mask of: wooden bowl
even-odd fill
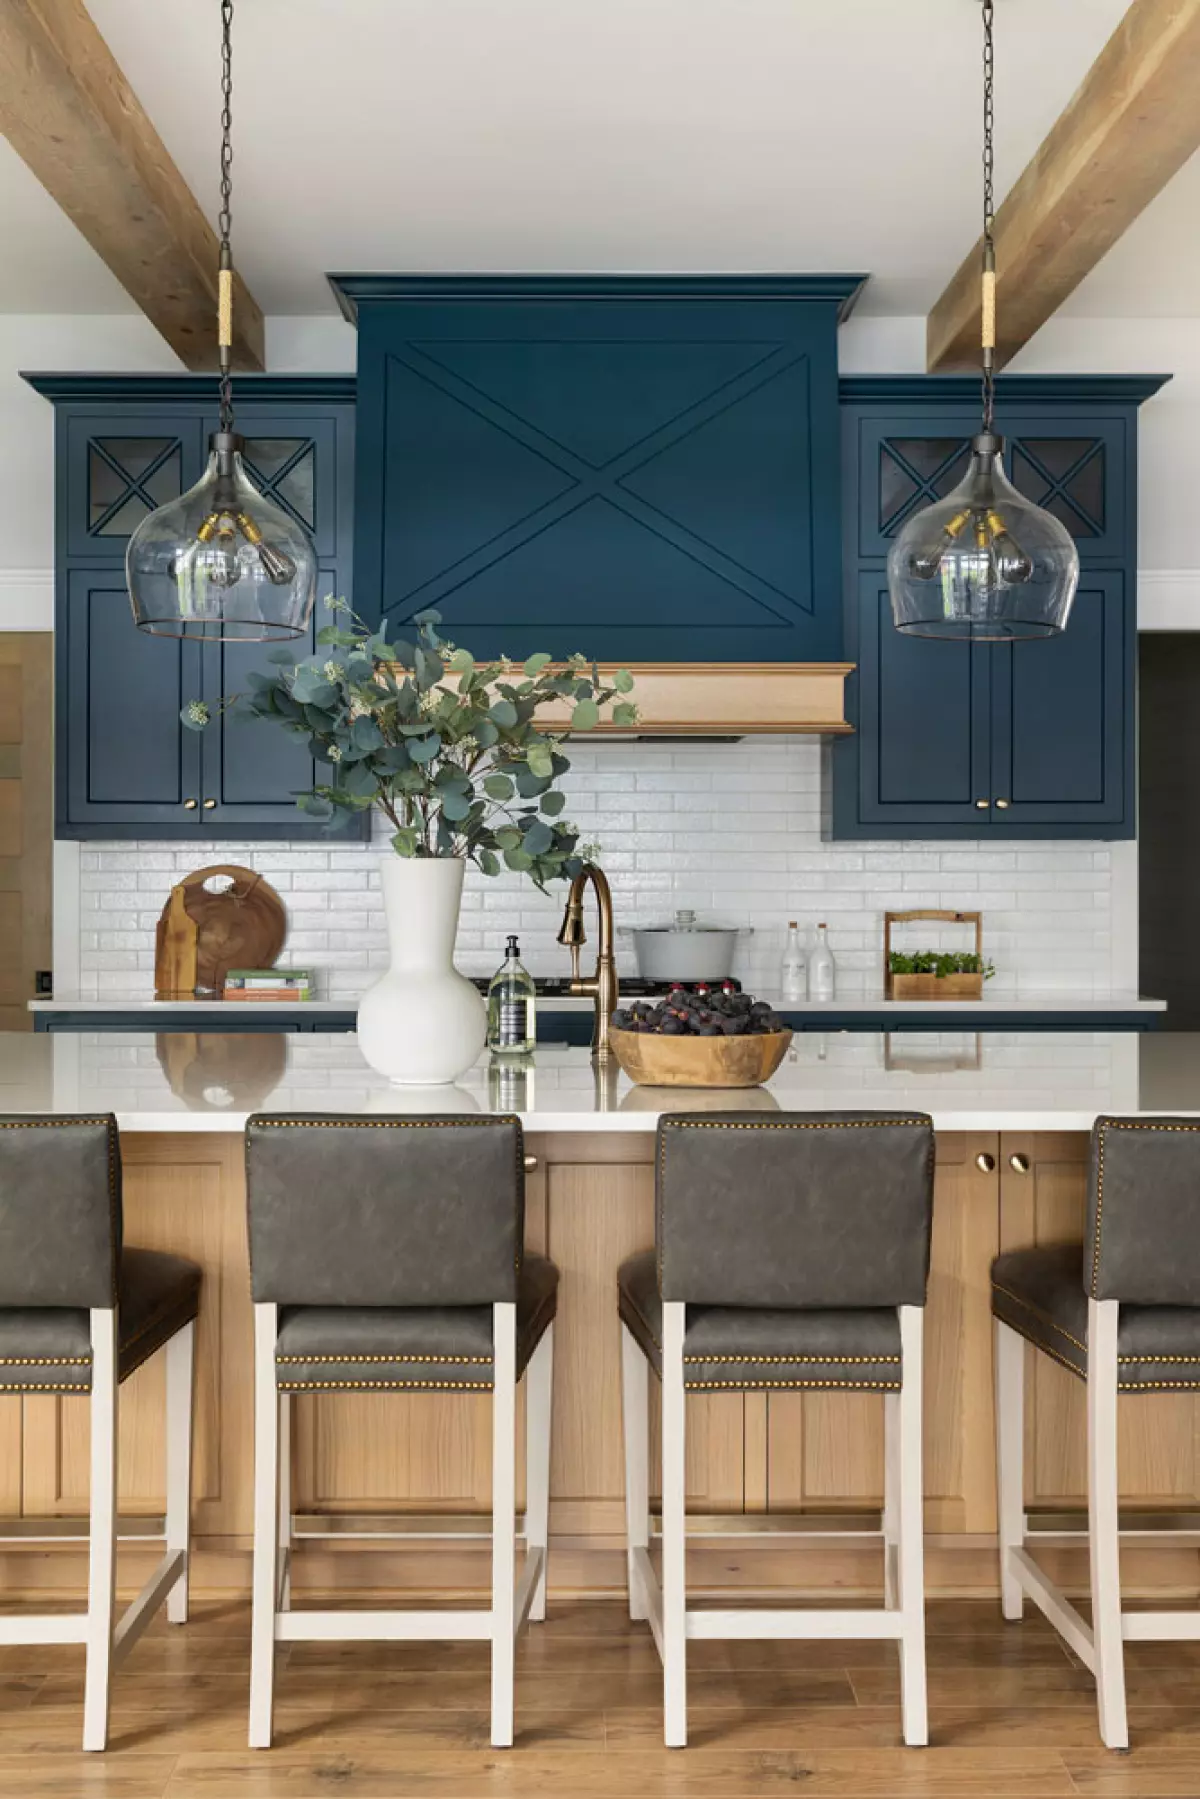
[[[635,1084],[655,1087],[752,1088],[769,1079],[779,1067],[792,1040],[792,1031],[734,1037],[675,1036],[610,1029],[610,1043],[619,1065]]]

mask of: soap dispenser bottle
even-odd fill
[[[487,1005],[487,1046],[492,1053],[505,1056],[520,1056],[531,1052],[536,1045],[535,990],[534,982],[521,963],[517,936],[511,934],[507,940],[505,960],[489,983]]]

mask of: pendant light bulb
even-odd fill
[[[1003,463],[1004,439],[993,430],[996,328],[996,277],[993,226],[993,0],[983,0],[983,173],[983,252],[981,276],[982,428],[972,441],[968,469],[961,485],[905,522],[888,556],[888,582],[895,627],[911,635],[982,641],[1034,639],[1059,634],[1067,623],[1079,578],[1078,551],[1062,522],[1023,497],[1008,479]]]
[[[219,430],[210,437],[208,465],[200,481],[180,497],[149,514],[131,535],[126,558],[127,581],[136,625],[149,633],[223,641],[288,639],[302,635],[308,628],[316,589],[317,561],[314,545],[294,517],[258,491],[245,471],[242,439],[234,430],[231,372],[234,282],[231,249],[231,208],[232,26],[233,0],[222,0],[222,100],[220,255],[218,279]]]

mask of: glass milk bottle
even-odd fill
[[[806,997],[806,976],[804,951],[796,921],[789,921],[780,974],[780,988],[783,999],[799,1002]]]
[[[827,940],[827,924],[819,923],[816,930],[816,942],[808,961],[807,991],[809,1000],[816,1002],[832,1002],[835,994],[835,962]]]

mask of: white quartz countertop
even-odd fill
[[[828,1003],[786,999],[777,989],[758,988],[755,995],[788,1013],[817,1017],[823,1014],[875,1015],[892,1011],[959,1018],[994,1014],[1052,1016],[1057,1013],[1070,1014],[1154,1013],[1166,1011],[1166,1002],[1123,991],[1078,996],[1062,991],[988,995],[978,1001],[938,1001],[886,1000],[881,992],[840,998]],[[355,1010],[355,1001],[319,999],[275,1002],[230,1002],[219,999],[158,1000],[141,989],[98,997],[63,994],[27,1002],[31,1012],[86,1014],[132,1013],[153,1017],[185,1010],[191,1013],[227,1013],[232,1005],[238,1013],[266,1012],[298,1015],[344,1014]],[[591,999],[541,995],[537,1003],[545,1013],[591,1010]]]
[[[1200,1114],[1200,1035],[1078,1030],[1058,1032],[957,1031],[799,1033],[780,1071],[766,1086],[747,1091],[633,1088],[617,1069],[598,1076],[585,1049],[541,1048],[526,1070],[491,1067],[485,1057],[453,1087],[400,1089],[371,1072],[351,1035],[261,1033],[202,1036],[145,1032],[0,1033],[0,1112],[47,1114],[114,1112],[123,1131],[241,1131],[253,1111],[286,1112],[480,1114],[517,1112],[530,1132],[651,1132],[663,1112],[724,1109],[778,1111],[919,1109],[931,1113],[937,1128],[950,1131],[1087,1131],[1099,1112]]]

